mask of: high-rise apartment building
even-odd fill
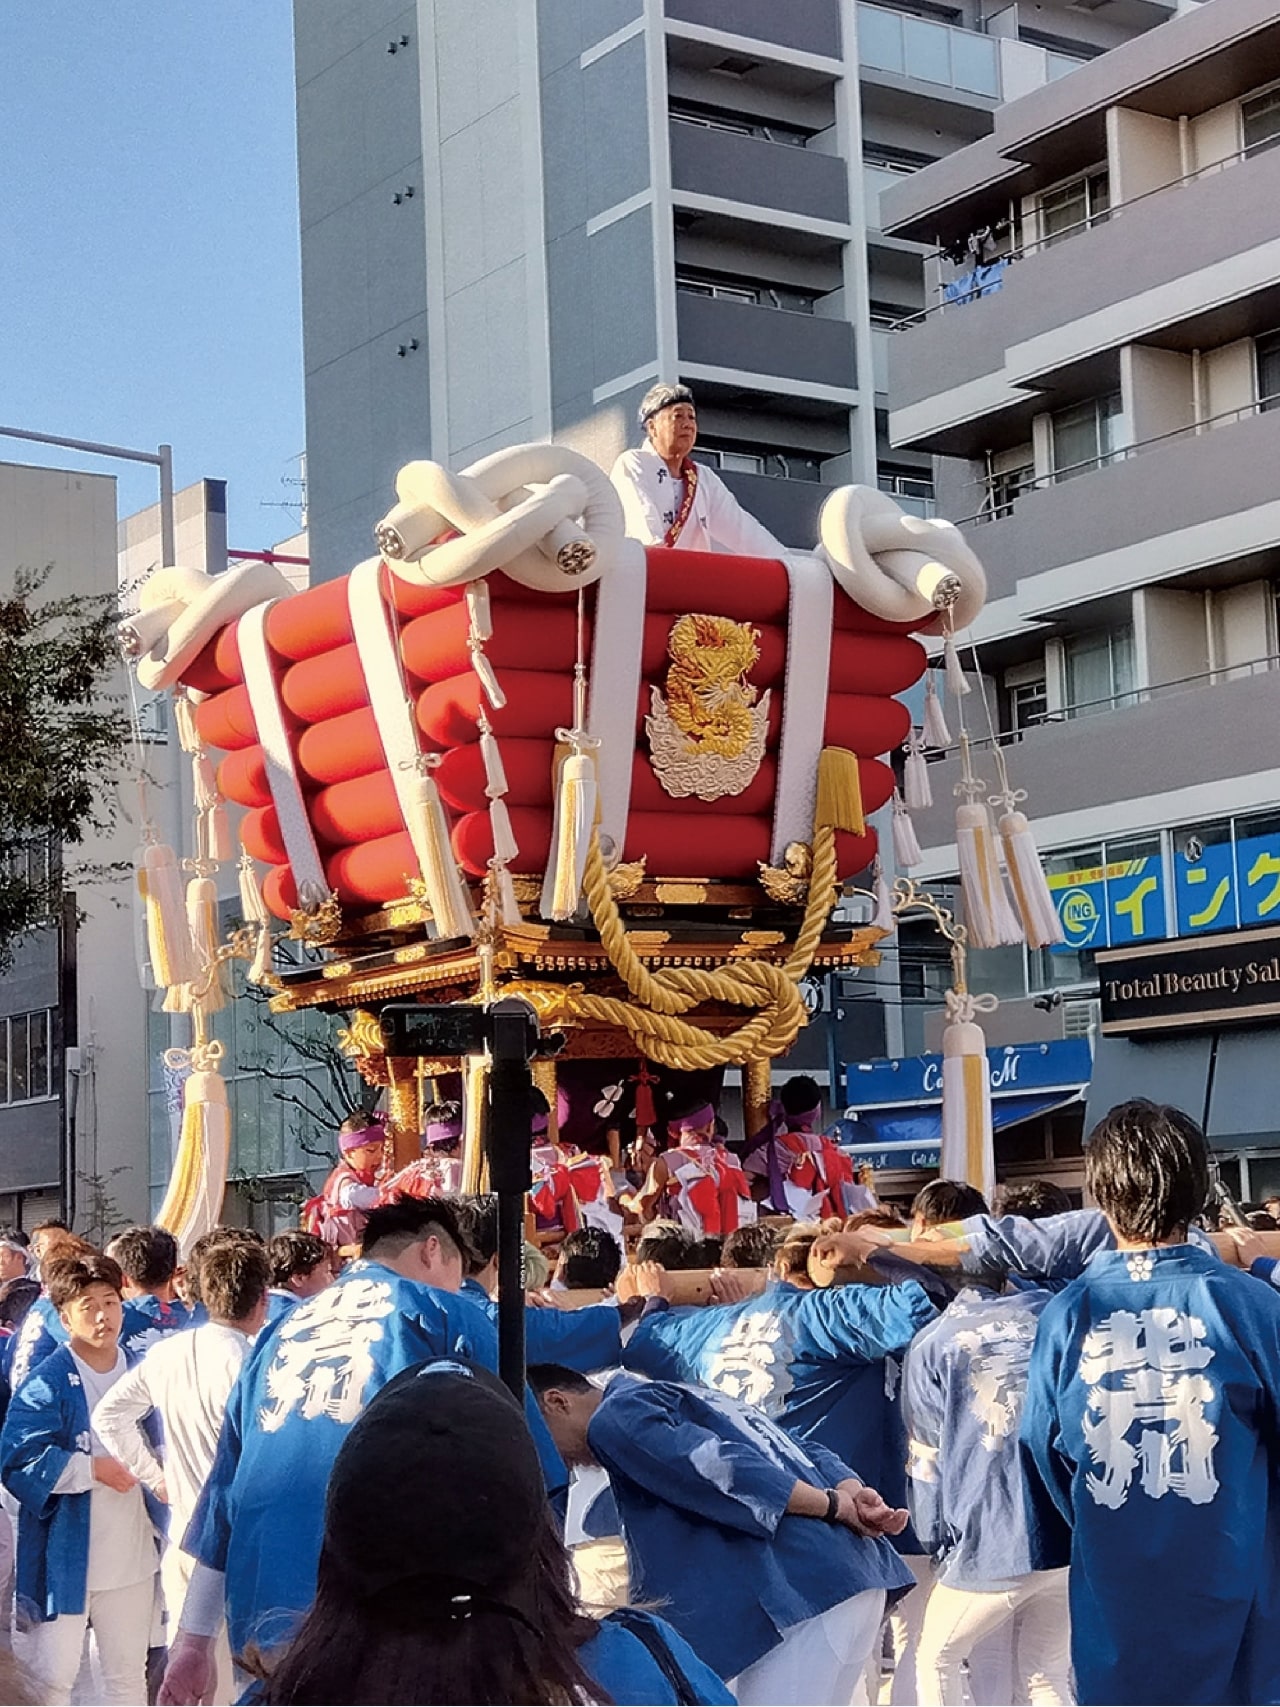
[[[993,133],[886,195],[883,224],[892,238],[930,245],[926,311],[894,335],[889,364],[890,438],[905,452],[944,457],[939,506],[963,525],[990,578],[990,601],[972,636],[1014,781],[1026,790],[1068,942],[1060,951],[1003,950],[975,957],[975,981],[1006,998],[997,1038],[1012,1042],[1093,1029],[1098,1035],[1087,1119],[1129,1094],[1177,1102],[1206,1123],[1230,1188],[1255,1200],[1280,1188],[1280,780],[1274,731],[1280,726],[1280,498],[1280,18],[1270,0],[1212,1],[997,112]],[[954,755],[931,769],[936,807],[918,825],[930,880],[955,874]],[[993,780],[980,742],[976,768]]]
[[[367,554],[399,465],[424,454],[457,468],[506,444],[549,437],[580,447],[606,466],[636,437],[635,403],[654,378],[679,376],[697,387],[704,459],[716,462],[745,503],[787,543],[810,544],[824,487],[849,481],[878,482],[924,512],[934,503],[931,446],[890,448],[884,430],[887,328],[925,306],[921,245],[884,229],[879,206],[886,186],[988,136],[1001,103],[1044,83],[1069,85],[1087,60],[1174,14],[1171,0],[912,0],[900,5],[838,0],[296,0],[295,17],[310,526],[314,575],[334,576]]]

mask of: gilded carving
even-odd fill
[[[646,718],[653,768],[665,791],[675,798],[695,797],[709,801],[742,793],[758,772],[765,751],[770,691],[761,692],[746,679],[759,658],[759,632],[749,624],[701,613],[681,616],[672,627],[668,643],[672,663],[668,673],[666,698],[656,686],[651,688],[651,708]]]

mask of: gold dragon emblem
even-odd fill
[[[657,685],[651,687],[651,707],[645,720],[654,771],[666,792],[674,798],[696,797],[708,801],[740,794],[755,777],[765,753],[770,691],[761,692],[746,679],[759,659],[759,632],[749,624],[707,614],[686,614],[674,623],[667,643],[671,662],[667,677],[665,698]]]

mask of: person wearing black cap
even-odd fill
[[[466,1245],[453,1210],[441,1200],[407,1200],[370,1211],[362,1254],[331,1287],[300,1303],[255,1343],[227,1408],[215,1459],[183,1546],[197,1560],[161,1692],[161,1701],[186,1704],[207,1698],[214,1642],[225,1614],[233,1655],[274,1647],[287,1636],[314,1596],[327,1476],[346,1435],[372,1397],[403,1369],[445,1354],[462,1354],[494,1368],[498,1357],[497,1332],[489,1312],[460,1295]],[[599,1359],[586,1367],[614,1366],[620,1358],[620,1312],[605,1307],[586,1331]],[[530,1409],[551,1491],[562,1492],[568,1477],[533,1405]],[[390,1489],[399,1487],[393,1463],[385,1468]]]
[[[615,463],[610,477],[623,502],[626,534],[647,544],[775,559],[785,556],[785,547],[743,508],[714,470],[690,459],[697,435],[697,416],[692,392],[683,384],[658,383],[649,389],[640,404],[639,419],[647,440],[641,448],[624,452]]]
[[[733,1698],[671,1628],[658,1619],[632,1613],[598,1622],[582,1613],[574,1598],[567,1556],[550,1519],[536,1449],[515,1400],[486,1369],[452,1357],[402,1372],[373,1399],[337,1454],[328,1488],[315,1603],[289,1647],[267,1676],[263,1699],[271,1704],[376,1703],[730,1702]],[[394,1467],[386,1478],[370,1474],[371,1465]]]

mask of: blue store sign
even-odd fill
[[[1160,858],[1152,855],[1048,875],[1047,882],[1067,940],[1060,948],[1073,951],[1091,950],[1165,938],[1166,929],[1164,873]]]

